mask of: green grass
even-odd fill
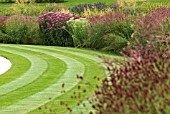
[[[68,2],[63,3],[68,7],[72,7],[79,4],[93,3],[102,2],[104,2],[108,5],[116,3],[114,1],[116,0],[106,0],[108,1],[104,0],[68,0]]]
[[[90,3],[102,2],[106,2],[107,5],[114,4],[115,4],[115,0],[107,0],[109,1],[101,0],[88,0],[84,1],[76,0],[70,0],[70,1],[62,3],[63,5],[69,8],[73,7],[79,4]],[[13,5],[11,4],[13,3],[0,3],[0,7],[1,11],[4,10],[5,10]],[[161,3],[170,4],[170,1],[168,0],[148,0],[148,2]],[[43,7],[47,5],[49,3],[37,3],[36,5],[40,7]],[[143,2],[138,2],[138,4],[141,4]],[[57,2],[56,4],[58,4]]]
[[[68,1],[61,3],[68,7],[72,7],[79,4],[93,3],[100,2],[105,2],[107,5],[114,4],[116,0],[106,0],[108,1],[104,0],[68,0]],[[9,7],[13,4],[9,3],[5,3],[7,4],[3,3],[0,3],[0,8],[3,8],[4,9]],[[148,0],[146,1],[155,2],[170,2],[169,0]],[[48,3],[39,3],[36,5],[40,6],[44,6]]]
[[[116,0],[106,0],[108,1],[104,0],[84,0],[86,1],[82,0],[69,0],[67,1],[62,3],[63,5],[69,8],[73,7],[79,4],[86,4],[90,3],[105,2],[107,5],[114,4],[116,3]],[[0,3],[0,8],[1,10],[5,10],[11,6],[12,6],[13,3]],[[147,2],[152,2],[165,3],[170,4],[170,1],[168,0],[147,0]],[[35,5],[42,7],[46,6],[48,3],[38,3]],[[55,4],[59,4],[61,3],[57,3]],[[140,1],[139,3],[141,3]]]
[[[86,1],[82,0],[68,0],[68,1],[61,3],[67,7],[72,7],[79,4],[93,3],[100,2],[104,2],[108,5],[116,3],[113,1],[115,0],[106,0],[108,1],[104,0],[84,0]],[[3,8],[4,9],[9,7],[13,4],[11,3],[6,3],[8,4],[2,3],[4,4],[0,3],[0,8]],[[37,3],[38,6],[44,6],[48,3]]]
[[[72,109],[76,110],[78,108],[75,108],[78,101],[79,100],[86,102],[86,98],[90,97],[93,93],[96,87],[96,84],[100,84],[101,80],[99,81],[93,78],[97,75],[101,79],[105,77],[105,72],[101,68],[101,64],[96,64],[102,61],[96,55],[105,55],[109,57],[116,57],[111,55],[102,53],[95,51],[91,51],[83,49],[70,48],[66,47],[43,46],[21,45],[11,45],[1,44],[0,46],[1,52],[0,50],[0,55],[8,58],[13,64],[12,68],[4,74],[0,76],[0,84],[1,82],[0,89],[0,114],[11,114],[15,113],[20,114],[24,113],[37,114],[44,112],[48,112],[48,110],[38,110],[38,108],[46,106],[51,108],[60,114],[67,113],[67,109],[63,106],[59,105],[60,101],[65,101]],[[10,79],[5,82],[2,80],[4,76],[8,76],[9,72],[13,73],[14,77],[13,79]],[[75,99],[70,98],[76,90],[76,94],[81,93],[81,98]],[[83,80],[77,79],[76,76],[77,74],[81,75],[85,78]],[[23,70],[20,71],[20,64],[24,63]],[[66,83],[64,88],[61,87],[62,83]],[[81,89],[78,89],[78,85],[81,85]],[[88,92],[82,92],[85,88]],[[61,93],[64,89],[67,93]],[[91,85],[88,85],[87,82],[91,83]],[[26,73],[20,73],[21,71]],[[51,97],[51,100],[48,99]],[[28,72],[30,72],[28,76]]]
[[[150,0],[148,1],[155,2],[170,2],[169,0]]]
[[[0,9],[4,9],[10,7],[12,5],[10,4],[1,4],[0,2]]]

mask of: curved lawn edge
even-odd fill
[[[68,67],[66,71],[62,77],[54,84],[44,90],[22,100],[16,103],[5,108],[0,110],[0,113],[9,113],[7,114],[14,113],[26,113],[41,106],[42,105],[48,102],[50,97],[54,98],[61,95],[62,94],[64,94],[60,92],[64,89],[61,87],[62,83],[65,83],[65,87],[68,88],[64,90],[67,91],[69,90],[77,84],[80,80],[76,79],[76,75],[78,74],[82,75],[83,74],[85,69],[84,70],[84,65],[77,61],[71,58],[57,54],[48,52],[46,51],[37,50],[37,52],[40,52],[45,53],[52,56],[56,57],[62,60],[66,63]],[[15,48],[15,47],[16,46],[8,46],[11,47]],[[33,51],[35,49],[29,49]],[[57,90],[54,88],[58,88]],[[16,47],[17,48],[19,48],[20,47]],[[72,76],[69,75],[72,74]],[[22,46],[21,48],[23,49]],[[11,111],[12,109],[12,113]]]
[[[42,46],[35,47],[37,46],[33,46],[32,48],[41,49],[43,49],[47,51],[52,51],[58,53],[65,53],[74,55],[82,57],[85,59],[92,61],[97,65],[98,62],[99,64],[102,60],[99,58],[98,58],[96,54],[89,55],[87,54],[75,52],[76,49],[72,51],[65,50],[58,48],[60,49],[56,48],[58,47],[54,48],[46,46],[44,46],[40,47]],[[30,114],[33,113],[33,114],[40,113],[37,111],[32,111],[34,112],[30,112]],[[62,97],[66,95],[65,94],[59,97],[61,97],[64,99],[69,97],[68,96],[66,97]],[[22,44],[22,47],[29,47],[29,45],[27,46],[23,46]],[[59,113],[65,113],[63,112],[65,111],[61,112],[56,111]],[[57,99],[56,97],[56,101],[59,101],[58,97]],[[101,53],[97,53],[98,55]],[[74,89],[77,88],[76,86]],[[85,98],[84,100],[86,101]],[[75,107],[74,105],[73,107]],[[104,77],[104,74],[103,75]]]
[[[34,55],[30,55],[26,53],[13,50],[14,49],[10,49],[4,48],[1,46],[1,50],[8,52],[12,52],[12,53],[21,55],[26,58],[30,61],[31,61],[31,66],[29,70],[20,77],[17,79],[5,84],[0,86],[0,92],[1,90],[0,96],[3,95],[4,95],[21,87],[30,83],[35,80],[47,69],[48,65],[43,59],[39,58]]]
[[[7,59],[4,57],[0,56],[0,75],[4,74],[6,72],[10,69],[12,65],[11,61]]]
[[[44,73],[37,79],[31,83],[20,88],[5,95],[0,97],[0,102],[1,100],[0,107],[3,108],[4,108],[13,104],[23,99],[35,94],[36,93],[41,91],[50,86],[50,85],[55,83],[62,75],[65,71],[67,67],[65,63],[62,61],[49,55],[44,54],[37,52],[36,54],[36,52],[25,50],[30,54],[35,54],[40,57],[47,61],[48,65],[48,68],[45,73]],[[14,49],[16,50],[15,47]],[[21,51],[20,49],[19,51]],[[16,97],[13,97],[14,96]],[[9,100],[6,100],[7,99]]]
[[[75,73],[75,77],[74,78],[70,78],[70,80],[67,78],[63,78],[60,83],[51,89],[49,89],[47,88],[42,91],[49,90],[45,92],[45,93],[41,91],[37,93],[22,100],[22,99],[12,105],[5,107],[0,111],[0,113],[8,113],[10,114],[11,112],[22,113],[26,112],[24,113],[35,113],[34,109],[38,110],[38,107],[42,106],[45,104],[51,104],[49,103],[57,100],[59,100],[57,102],[62,99],[71,100],[73,100],[68,97],[70,97],[70,93],[74,92],[78,86],[79,85],[81,85],[88,89],[92,92],[93,89],[90,89],[89,86],[84,85],[82,80],[78,80],[78,82],[74,84],[74,83],[76,76],[77,73]],[[84,50],[86,51],[79,49],[71,48],[64,48],[56,47],[52,46],[52,47],[47,46],[43,46],[21,45],[4,45],[4,47],[13,49],[14,50],[18,49],[25,50],[25,52],[34,51],[32,52],[43,53],[45,54],[54,56],[55,54],[56,59],[59,55],[61,58],[61,55],[70,57],[82,62],[84,66],[88,69],[84,69],[85,74],[86,74],[84,78],[88,80],[94,78],[92,77],[96,75],[95,71],[90,70],[91,68],[92,70],[94,66],[98,73],[98,71],[102,72],[98,69],[100,69],[97,63],[99,63],[102,61],[96,56],[99,55],[105,55],[105,54],[98,52],[93,53],[93,51]],[[64,90],[66,90],[66,93],[62,93],[60,92],[64,89],[61,86],[66,80],[68,84],[68,87],[66,83]],[[83,95],[85,95],[83,99],[82,98],[83,103],[85,99],[91,95],[90,93],[86,94]],[[73,105],[70,107],[74,110],[77,108],[74,102]],[[59,87],[60,89],[53,91],[56,87],[57,89]],[[26,109],[27,107],[32,108],[30,111],[30,109]],[[52,101],[48,99],[52,97]],[[108,55],[108,56],[113,57],[112,55]],[[78,66],[73,63],[72,65]],[[88,61],[90,62],[85,62],[84,64],[84,61]],[[104,73],[102,73],[102,76],[104,76]],[[58,95],[56,95],[56,92],[58,92]],[[76,72],[77,69],[75,68],[74,68]],[[55,94],[54,96],[50,94]],[[48,87],[52,87],[52,84],[51,86]],[[23,110],[25,109],[28,111]],[[63,109],[61,109],[60,112],[62,112],[61,110]],[[71,83],[72,87],[70,85]],[[67,76],[68,78],[68,73]],[[96,83],[95,81],[94,84]],[[41,105],[36,105],[39,104]],[[63,112],[64,113],[65,113],[65,111]]]
[[[113,58],[126,59],[122,56],[118,55],[115,54],[102,51],[94,50],[83,48],[78,48],[70,47],[66,47],[52,46],[37,45],[20,45],[18,46],[29,47],[40,48],[44,48],[48,49],[48,48],[53,50],[57,49],[58,50],[63,50],[63,52],[66,51],[71,52],[75,52],[83,54],[90,55],[99,59],[97,56],[99,55],[104,56],[109,58]]]

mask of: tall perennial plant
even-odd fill
[[[77,19],[80,17],[73,15],[68,14],[60,13],[49,12],[45,14],[40,16],[38,20],[41,33],[42,41],[43,39],[43,44],[47,45],[51,45],[66,46],[73,46],[73,40],[71,36],[66,29],[67,27],[66,22],[71,18]]]

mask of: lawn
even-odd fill
[[[95,3],[100,2],[104,2],[108,5],[116,3],[115,2],[115,0],[106,0],[108,1],[104,0],[84,0],[86,1],[82,0],[69,0],[62,3],[63,4],[68,7],[72,7],[80,4]],[[7,3],[8,4],[2,3],[0,3],[0,8],[7,8],[11,6],[11,4]],[[146,1],[157,2],[161,2],[163,3],[166,2],[164,3],[168,2],[166,3],[170,2],[169,0],[148,0]],[[37,5],[41,6],[45,6],[47,4],[45,3],[38,3]]]
[[[36,114],[42,112],[47,112],[47,110],[38,110],[39,106],[43,107],[46,103],[46,106],[51,106],[50,108],[57,110],[60,114],[68,111],[67,110],[66,107],[60,106],[60,101],[64,101],[70,106],[74,108],[79,100],[70,98],[73,92],[82,93],[80,100],[84,100],[90,96],[95,89],[95,85],[101,83],[101,81],[94,80],[94,76],[97,76],[102,79],[105,75],[104,71],[101,70],[101,65],[96,64],[101,61],[96,55],[106,55],[98,52],[80,49],[68,48],[44,46],[10,45],[5,45],[1,44],[0,47],[1,48],[0,55],[5,57],[9,59],[12,63],[12,67],[9,71],[4,74],[0,76],[0,102],[1,100],[0,107],[0,112],[1,114],[9,112],[8,113],[12,110],[14,111],[10,114],[14,113],[28,113],[28,112]],[[76,78],[77,74],[79,74],[85,78],[82,80]],[[81,89],[77,89],[80,84],[82,87]],[[66,90],[66,92],[64,95],[61,91]],[[84,84],[90,82],[93,85]],[[65,84],[64,88],[60,85]],[[83,93],[84,88],[87,92]],[[115,57],[111,55],[108,55],[107,56]],[[51,105],[55,103],[57,105]],[[51,100],[48,99],[51,98]]]
[[[106,0],[108,1],[104,0],[84,0],[86,1],[80,0],[71,0],[61,3],[68,7],[72,7],[79,4],[93,3],[100,2],[106,2],[107,5],[114,4],[115,3],[114,0]],[[7,8],[11,6],[11,4],[0,3],[0,8]],[[38,3],[37,5],[41,6],[45,6],[47,4],[45,3]]]

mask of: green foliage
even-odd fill
[[[37,19],[38,18],[26,16],[14,16],[12,17],[6,21],[5,32],[5,34],[3,34],[3,42],[10,43],[16,43],[33,44],[40,44],[41,42],[39,32],[39,27],[37,21],[36,23]]]
[[[87,32],[86,28],[88,25],[88,20],[86,18],[82,18],[74,20],[72,17],[69,21],[67,21],[68,30],[69,32],[72,36],[75,48],[76,47],[84,47],[86,45],[87,39]]]
[[[110,34],[106,34],[105,37],[107,37],[106,44],[108,45],[102,49],[106,51],[108,51],[106,50],[112,51],[116,53],[118,53],[122,51],[125,46],[127,46],[128,40],[120,36],[113,33],[108,33]]]
[[[46,4],[44,8],[45,10],[45,12],[57,12],[58,10],[58,12],[62,10],[63,9],[65,9],[66,11],[67,7],[62,4],[58,3],[57,4],[55,3],[48,3],[50,4]]]
[[[91,24],[93,25],[89,27],[89,31],[88,36],[89,38],[88,43],[88,47],[97,49],[101,49],[113,51],[117,53],[121,51],[127,44],[128,42],[128,40],[131,36],[133,32],[133,28],[131,26],[131,22],[127,20],[117,20],[113,18],[113,20],[111,17],[111,20],[105,20],[105,22],[95,24]],[[97,20],[100,20],[100,18],[97,18]],[[94,22],[92,23],[96,22],[92,19]],[[108,15],[107,18],[109,18]]]
[[[159,9],[160,8],[164,8],[162,7],[166,8],[170,7],[170,4],[166,3],[160,3],[148,2],[144,2],[138,6],[134,9],[134,13],[137,15],[142,14],[147,14],[151,12],[153,10]]]
[[[5,31],[5,29],[4,24],[0,24],[0,30],[3,34]]]
[[[42,7],[40,7],[34,4],[13,4],[12,6],[4,10],[0,11],[0,15],[19,15],[34,16],[32,15],[37,16],[43,13],[44,12],[44,8]]]
[[[8,35],[3,33],[4,32],[0,32],[0,43],[14,43],[19,42],[17,40]]]
[[[106,33],[106,29],[105,26],[106,28],[105,24],[96,24],[92,26],[89,26],[88,29],[88,40],[86,46],[86,47],[96,49],[100,49],[104,48],[107,44],[106,43],[106,39],[103,38],[104,35],[108,33]]]

